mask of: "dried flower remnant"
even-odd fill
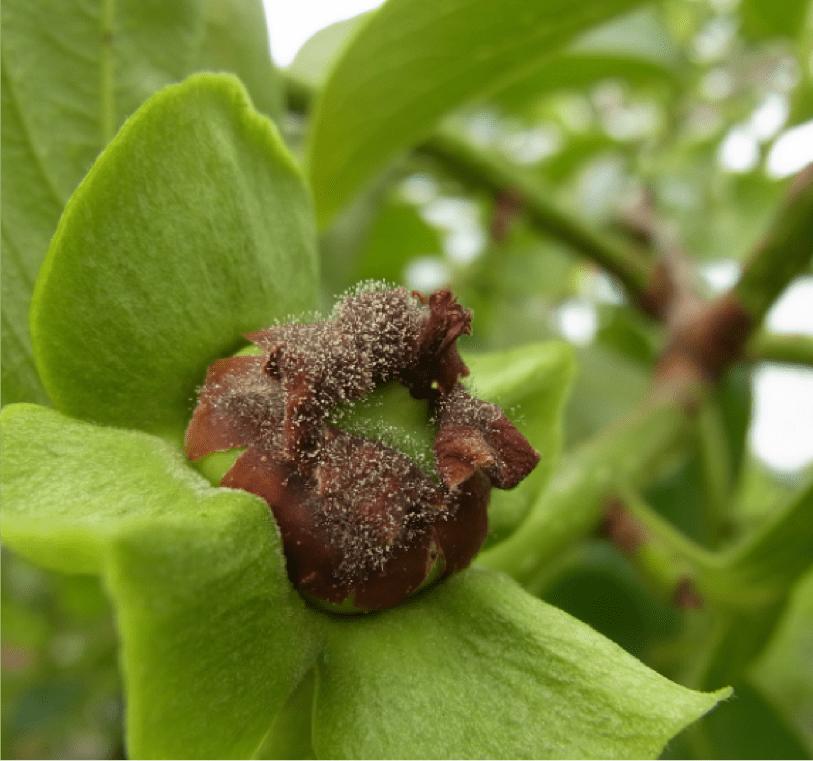
[[[458,380],[469,373],[456,348],[457,337],[470,333],[471,311],[462,308],[447,289],[426,296],[398,288],[387,290],[362,289],[338,303],[329,319],[317,323],[280,325],[245,335],[265,353],[217,360],[210,368],[186,436],[185,453],[193,461],[215,452],[246,447],[220,483],[260,495],[270,506],[281,532],[291,582],[308,597],[353,612],[390,608],[433,581],[467,566],[478,552],[487,533],[487,507],[491,487],[512,488],[534,468],[540,457],[498,407],[470,396]],[[427,425],[434,424],[434,473],[426,473],[404,454],[378,440],[339,429],[330,415],[335,408],[366,398],[378,387],[392,382],[401,384],[427,407]]]

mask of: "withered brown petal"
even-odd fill
[[[448,290],[443,289],[433,292],[428,298],[417,292],[412,292],[423,303],[430,306],[416,340],[415,361],[400,375],[416,397],[425,398],[434,382],[442,393],[448,392],[453,388],[460,377],[468,376],[469,370],[458,353],[455,341],[462,335],[471,333],[472,312],[461,307]]]
[[[540,459],[540,455],[510,421],[498,406],[469,396],[459,384],[444,401],[439,418],[439,427],[434,446],[436,462],[440,475],[449,488],[454,488],[467,479],[478,469],[486,473],[494,486],[503,489],[513,488],[532,471]]]
[[[486,439],[499,456],[494,465],[486,470],[494,486],[503,489],[511,489],[518,485],[537,465],[541,456],[504,414],[498,420],[493,423],[491,430],[487,432]]]
[[[276,346],[284,343],[283,334],[284,336],[284,326],[274,326],[274,327],[263,329],[249,333],[243,334],[245,338],[267,352],[272,351]]]
[[[441,477],[447,486],[452,489],[469,479],[475,471],[495,465],[495,454],[480,431],[469,425],[450,423],[439,428],[434,444],[436,463]]]
[[[278,379],[285,392],[285,410],[283,431],[285,456],[302,465],[302,455],[312,450],[316,442],[318,429],[327,411],[338,402],[358,399],[373,387],[372,375],[352,335],[336,330],[329,321],[313,324],[294,324],[267,329],[244,335],[267,352],[265,370],[271,378]]]
[[[208,369],[205,385],[201,392],[198,403],[186,432],[184,450],[188,458],[193,461],[211,453],[246,446],[266,433],[273,422],[272,396],[281,397],[279,391],[271,386],[273,382],[262,373],[264,358],[260,356],[237,356],[216,361]],[[268,397],[265,404],[262,399],[264,392]],[[251,399],[252,388],[256,392]]]

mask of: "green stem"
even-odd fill
[[[813,336],[805,335],[776,335],[761,331],[752,338],[746,349],[746,356],[753,361],[762,361],[786,364],[793,364],[808,367],[813,367]]]
[[[625,484],[619,491],[624,505],[635,518],[658,543],[668,550],[669,554],[678,559],[693,577],[698,577],[719,566],[719,556],[705,549],[687,537],[648,505],[634,489]]]
[[[712,546],[716,545],[725,532],[728,507],[730,503],[732,487],[732,476],[731,453],[725,430],[720,407],[710,398],[702,407],[697,417],[698,431],[698,449],[700,457],[700,468],[704,487],[705,515],[706,530],[703,538]]]
[[[696,654],[682,680],[698,689],[712,690],[735,681],[760,653],[769,640],[785,607],[793,584],[813,563],[813,479],[809,484],[797,492],[771,522],[739,545],[725,552],[711,552],[691,541],[643,501],[634,489],[622,487],[619,491],[624,507],[644,530],[644,540],[631,554],[630,560],[655,590],[674,601],[682,582],[689,582],[691,590],[699,594],[698,600],[708,605],[709,615],[702,621],[694,622],[705,627],[697,633]]]
[[[795,491],[784,505],[773,513],[773,517],[757,531],[730,549],[723,555],[717,572],[708,576],[707,583],[713,588],[711,592],[733,607],[747,608],[767,605],[778,599],[783,599],[799,577],[813,566],[813,479],[809,479],[805,485]]]
[[[690,421],[684,408],[671,398],[650,399],[616,425],[607,429],[566,458],[525,520],[508,539],[480,555],[477,563],[506,572],[522,583],[527,583],[543,572],[546,565],[575,541],[594,530],[602,519],[606,499],[618,490],[620,484],[646,481],[664,458],[668,457],[680,449],[690,430]]]
[[[738,681],[770,641],[779,620],[787,605],[787,596],[764,606],[758,606],[748,610],[734,610],[718,609],[706,618],[691,645],[694,657],[685,663],[686,669],[679,679],[681,683],[703,691],[715,690]]]
[[[759,324],[768,310],[786,287],[794,278],[806,270],[813,254],[813,163],[796,175],[785,200],[781,205],[766,236],[752,253],[737,284],[733,287],[733,294],[741,306],[750,313],[754,325]]]
[[[575,248],[578,252],[594,261],[620,281],[634,302],[639,302],[650,283],[653,271],[652,264],[632,249],[604,234],[593,229],[583,221],[559,208],[541,188],[536,180],[517,168],[476,148],[469,143],[444,130],[436,133],[416,149],[421,153],[430,156],[442,164],[458,178],[496,194],[508,191],[517,196],[533,224],[544,235],[553,236]]]

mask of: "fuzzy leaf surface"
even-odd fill
[[[406,747],[415,758],[655,758],[669,739],[728,695],[729,689],[710,694],[699,693],[670,682],[579,621],[533,597],[502,574],[472,568],[453,577],[424,596],[388,613],[355,621],[335,621],[328,633],[328,645],[317,661],[317,684],[314,711],[314,747],[321,758],[402,758]]]
[[[258,747],[272,717],[313,662],[323,618],[306,607],[288,582],[279,535],[264,502],[242,491],[212,488],[183,461],[182,455],[164,441],[140,432],[101,428],[64,417],[55,411],[29,404],[7,405],[2,414],[3,542],[40,565],[62,572],[100,572],[115,602],[127,695],[128,751],[132,758],[245,758]]]
[[[27,401],[48,404],[48,396],[38,376],[33,357],[28,325],[28,314],[33,286],[65,204],[95,159],[127,117],[157,90],[200,69],[221,69],[237,73],[247,85],[259,110],[275,116],[280,104],[279,84],[269,55],[261,0],[174,0],[170,2],[119,0],[114,3],[98,0],[8,0],[2,4],[2,180],[3,250],[2,310],[3,402]],[[241,34],[237,45],[234,30],[251,28],[251,35]]]
[[[313,307],[316,299],[317,261],[310,198],[301,175],[272,124],[253,109],[242,86],[230,75],[198,74],[153,96],[126,124],[101,155],[68,204],[41,271],[32,306],[31,329],[37,363],[46,388],[59,411],[102,424],[137,428],[179,440],[192,413],[195,387],[202,382],[207,365],[244,344],[241,334],[270,324],[277,318]]]

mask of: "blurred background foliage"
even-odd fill
[[[731,282],[785,193],[795,161],[788,131],[813,119],[813,21],[807,0],[663,0],[587,31],[565,50],[489,97],[445,118],[439,129],[536,184],[552,201],[595,228],[637,246],[649,258],[672,246],[687,253],[697,290],[713,295]],[[362,278],[383,279],[426,291],[449,282],[460,302],[474,310],[473,334],[466,349],[502,350],[531,341],[564,338],[578,347],[579,371],[564,420],[567,451],[623,416],[643,397],[662,343],[662,329],[633,305],[611,277],[565,242],[541,229],[510,191],[495,195],[453,162],[439,158],[429,145],[420,145],[388,165],[322,232],[324,304]],[[95,578],[58,576],[4,553],[2,583],[3,757],[122,757],[122,709],[113,620],[103,591]],[[750,445],[755,361],[730,371],[715,390],[712,408],[713,447],[701,438],[690,456],[661,472],[644,494],[650,505],[689,537],[712,549],[764,522],[811,468],[778,470],[759,459]],[[667,750],[668,757],[749,758],[800,758],[813,756],[813,572],[807,571],[795,585],[766,646],[736,672],[735,697],[677,739]],[[566,553],[540,592],[545,599],[578,617],[669,677],[688,683],[697,640],[714,636],[714,619],[704,610],[681,610],[664,597],[615,544],[589,536]],[[280,76],[290,95],[281,126],[293,150],[303,157],[308,127],[307,95],[325,79],[336,56],[365,18],[360,16],[317,32]]]

